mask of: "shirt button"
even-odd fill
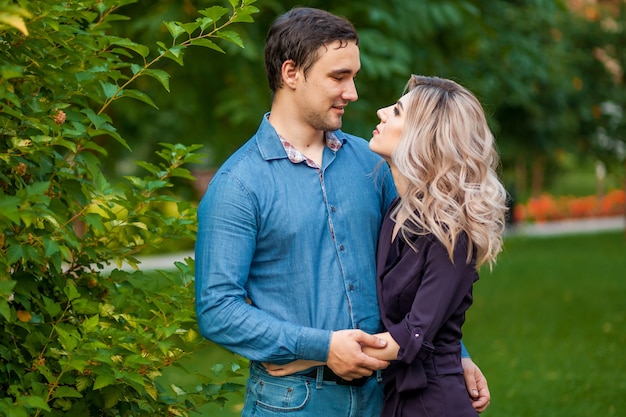
[[[331,206],[331,212],[335,213],[334,212],[336,211],[335,206]]]
[[[419,334],[415,334],[415,337],[418,338],[419,336]]]
[[[339,247],[340,251],[344,251],[344,246],[342,243]]]
[[[353,291],[354,290],[354,286],[355,285],[351,284],[349,286],[350,291]]]

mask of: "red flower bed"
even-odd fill
[[[603,217],[623,215],[626,209],[626,193],[622,190],[612,190],[602,197],[593,196],[577,197],[569,196],[555,197],[549,194],[545,193],[538,197],[531,198],[525,203],[516,204],[513,213],[514,222],[541,222],[552,220],[598,217]]]

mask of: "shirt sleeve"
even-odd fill
[[[423,249],[425,258],[423,276],[410,310],[403,320],[389,328],[390,333],[400,346],[398,360],[407,363],[412,363],[416,358],[424,359],[434,350],[433,339],[443,324],[461,304],[463,299],[471,289],[472,284],[477,277],[473,262],[466,263],[467,250],[467,237],[463,235],[463,239],[459,238],[454,253],[454,263],[452,263],[443,244],[435,239]]]
[[[199,328],[203,336],[250,360],[283,363],[298,359],[326,361],[330,344],[331,331],[311,328],[280,320],[257,308],[249,302],[246,288],[255,251],[258,226],[260,221],[255,202],[251,195],[234,176],[228,173],[222,173],[214,178],[198,209],[198,228],[195,252],[195,272],[196,310]]]

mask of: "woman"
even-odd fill
[[[380,121],[373,133],[369,147],[384,158],[390,166],[399,196],[391,206],[381,226],[377,255],[377,288],[382,320],[387,332],[378,335],[388,341],[384,349],[363,348],[365,353],[392,363],[383,373],[385,397],[382,416],[421,416],[454,417],[477,416],[465,387],[461,362],[461,330],[467,310],[472,302],[472,285],[478,278],[477,269],[484,264],[493,265],[501,249],[505,220],[505,191],[495,171],[499,161],[493,138],[480,103],[467,89],[450,80],[412,75],[407,86],[407,92],[396,103],[377,112]],[[298,370],[296,362],[272,371],[278,375]],[[299,370],[312,364],[301,363]]]
[[[460,353],[461,330],[467,310],[472,302],[472,285],[478,278],[477,269],[484,264],[493,265],[501,249],[505,220],[505,191],[495,171],[499,161],[493,138],[480,103],[469,91],[451,80],[413,75],[409,81],[406,94],[395,104],[377,111],[381,122],[373,133],[369,147],[389,163],[399,196],[390,208],[382,224],[377,255],[378,296],[382,319],[388,333],[381,335],[389,342],[381,359],[395,359],[384,372],[385,398],[382,416],[476,416],[463,381]],[[381,352],[365,352],[381,356]]]

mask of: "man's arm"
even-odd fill
[[[200,332],[205,337],[251,360],[282,363],[301,358],[323,361],[327,359],[332,331],[304,327],[277,318],[248,303],[247,283],[256,247],[258,214],[250,194],[238,180],[227,173],[222,173],[214,178],[198,209],[198,228],[195,255],[196,310]]]
[[[306,360],[297,360],[283,365],[267,363],[262,363],[268,372],[274,376],[286,376],[320,365],[328,365],[334,373],[346,380],[350,380],[371,375],[374,370],[387,368],[389,361],[381,360],[363,353],[366,350],[379,354],[386,346],[386,340],[375,335],[370,335],[358,330],[343,330],[333,332],[329,356],[329,363]]]

